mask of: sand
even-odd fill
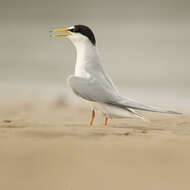
[[[55,101],[48,106],[35,101],[35,106],[27,103],[22,105],[14,102],[10,102],[1,101],[0,110],[1,117],[0,120],[0,189],[5,190],[93,190],[122,190],[130,189],[135,190],[139,189],[144,190],[158,190],[162,189],[167,190],[177,190],[181,189],[186,190],[190,190],[190,114],[186,113],[181,116],[146,113],[146,117],[150,118],[151,123],[147,123],[140,120],[133,120],[129,119],[119,120],[111,120],[108,127],[103,127],[103,118],[98,114],[94,126],[89,128],[88,123],[90,114],[88,109],[77,106],[71,106],[63,103],[60,107]]]

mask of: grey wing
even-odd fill
[[[103,72],[102,76],[103,76],[106,82],[109,82],[107,83],[111,86],[110,87],[114,89],[114,92],[115,90],[118,94],[119,93],[118,89],[117,89],[112,80],[109,76],[109,74],[108,76],[105,72],[104,74],[104,71],[101,72]]]
[[[113,106],[119,107],[123,109],[129,110],[129,108],[138,110],[156,112],[174,114],[179,114],[181,113],[166,110],[162,110],[162,109],[144,105],[128,98],[124,97],[121,96],[118,92],[118,91],[108,85],[103,79],[100,83],[100,81],[93,78],[85,78],[74,76],[73,75],[69,77],[68,81],[74,93],[83,98],[87,100],[96,102],[100,102],[112,105]]]
[[[68,82],[72,89],[75,94],[81,97],[90,101],[106,103],[118,102],[120,100],[120,96],[118,96],[118,92],[116,91],[108,85],[103,81],[101,81],[101,82],[93,78],[84,78],[71,75],[73,76],[69,76],[68,81]]]

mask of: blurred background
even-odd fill
[[[66,84],[66,77],[74,72],[75,60],[75,51],[70,42],[62,38],[53,39],[49,37],[49,30],[56,28],[61,28],[78,24],[84,24],[90,26],[94,32],[103,62],[104,67],[123,94],[142,102],[169,108],[177,108],[180,110],[189,109],[190,101],[190,13],[190,0],[127,0],[123,1],[107,0],[98,0],[94,1],[84,0],[45,0],[8,0],[4,1],[0,0],[0,29],[1,33],[0,38],[0,83],[1,97],[0,101],[4,101],[5,98],[21,98],[29,99],[38,98],[51,100],[64,97],[71,103],[80,103],[80,100],[73,95],[70,88]]]

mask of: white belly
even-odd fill
[[[93,109],[100,112],[104,115],[108,117],[109,118],[118,118],[133,117],[133,114],[132,114],[126,110],[113,106],[107,104],[95,102],[88,101],[90,105],[92,108]]]

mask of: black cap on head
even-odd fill
[[[93,45],[96,45],[96,41],[94,35],[92,31],[88,26],[82,25],[74,25],[74,27],[70,29],[67,29],[72,32],[79,33],[85,36],[90,40]]]

